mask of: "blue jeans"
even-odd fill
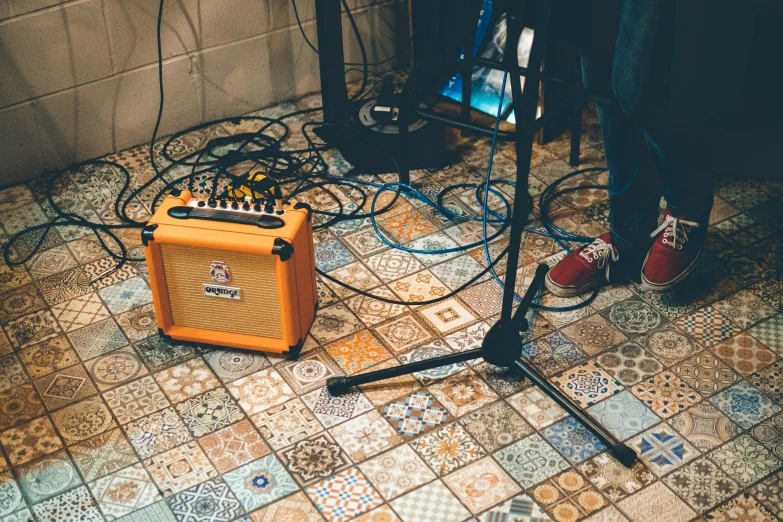
[[[661,104],[666,88],[666,56],[672,50],[667,48],[666,29],[671,13],[664,2],[653,0],[623,0],[615,43],[601,52],[597,47],[585,50],[582,56],[582,71],[586,92],[596,103],[609,171],[610,224],[613,240],[628,249],[647,238],[657,225],[659,201],[662,194],[672,214],[699,222],[706,231],[713,198],[706,121],[677,121],[664,115]]]

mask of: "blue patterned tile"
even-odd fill
[[[148,303],[152,301],[152,294],[146,282],[140,277],[135,277],[98,290],[100,296],[112,314],[119,314]]]
[[[660,422],[660,418],[651,411],[639,400],[626,390],[603,401],[591,407],[587,410],[594,418],[617,437],[624,440]]]
[[[227,485],[218,479],[212,479],[187,489],[171,497],[167,501],[171,510],[178,521],[186,522],[228,522],[243,514],[244,510],[241,503],[236,498]]]
[[[606,446],[573,417],[569,417],[545,429],[542,433],[545,438],[572,463],[579,463],[606,449]]]
[[[744,429],[749,429],[782,409],[747,382],[743,381],[722,391],[709,399],[716,407]]]
[[[297,484],[274,455],[270,454],[224,475],[225,481],[248,512],[264,506],[297,490]]]
[[[564,337],[560,332],[556,331],[549,335],[531,342],[523,346],[522,357],[533,363],[537,367],[548,377],[560,371],[585,361],[586,357],[583,352]]]
[[[526,488],[543,481],[569,467],[568,462],[561,456],[538,434],[534,434],[494,453],[493,456],[514,479]]]
[[[339,241],[335,239],[327,239],[320,242],[315,245],[315,252],[316,264],[319,269],[326,272],[332,271],[355,261],[356,260],[352,253]]]
[[[637,454],[642,461],[658,476],[662,476],[678,468],[698,456],[699,452],[679,434],[666,424],[661,424],[633,438],[627,443]]]

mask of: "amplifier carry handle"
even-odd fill
[[[177,219],[199,219],[223,222],[254,225],[264,229],[275,229],[284,227],[285,223],[281,218],[265,214],[261,215],[242,212],[228,211],[213,209],[204,209],[186,206],[177,206],[169,209],[167,214],[171,217]]]

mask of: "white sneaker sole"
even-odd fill
[[[606,278],[603,273],[600,273],[601,277],[596,277],[585,282],[580,285],[572,287],[561,286],[554,282],[547,273],[545,280],[545,285],[550,292],[556,296],[566,298],[579,296],[601,287],[606,283]]]

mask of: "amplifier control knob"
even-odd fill
[[[231,207],[233,210],[237,210],[239,207],[239,206],[236,200],[231,203]]]
[[[264,212],[266,213],[270,213],[270,215],[273,211],[273,206],[270,204],[266,204],[264,207]]]
[[[218,205],[217,204],[216,200],[212,199],[211,198],[208,202],[208,205],[210,208],[214,208]]]
[[[261,212],[261,207],[260,203],[256,203],[253,207],[253,211],[256,212]]]
[[[203,207],[207,204],[203,201],[198,201],[198,204],[197,202],[198,207]]]
[[[221,199],[220,202],[220,208],[222,209],[226,209],[227,207],[227,203],[225,199]]]
[[[245,201],[242,206],[242,209],[246,211],[249,211],[250,209],[250,203],[247,201]]]
[[[274,212],[278,215],[280,215],[284,214],[285,211],[281,209],[279,209]]]

